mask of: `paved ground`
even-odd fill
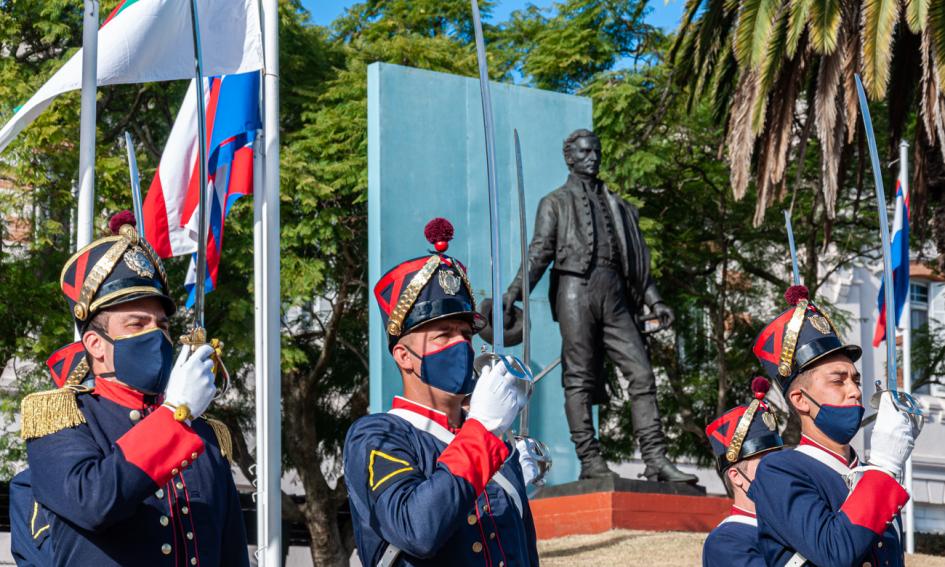
[[[604,565],[679,567],[693,567],[701,565],[701,546],[707,534],[672,532],[649,532],[618,530],[597,535],[576,536],[540,541],[538,546],[542,567],[600,567]],[[945,557],[914,555],[907,558],[907,567],[945,567]]]

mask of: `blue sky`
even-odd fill
[[[681,17],[684,6],[684,0],[650,0],[651,11],[648,18],[650,23],[660,27],[667,31],[674,31]],[[356,2],[352,0],[302,0],[302,4],[311,12],[313,22],[322,25],[327,25],[344,12],[345,8]],[[543,8],[549,7],[555,2],[551,0],[497,0],[493,19],[499,21],[505,20],[512,11],[522,8],[530,3]]]

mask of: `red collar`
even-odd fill
[[[445,413],[423,405],[416,402],[400,396],[395,396],[392,403],[392,407],[396,409],[404,409],[418,414],[431,420],[454,433],[458,430],[450,426],[447,417]]]
[[[143,393],[128,386],[112,380],[96,377],[95,384],[94,393],[117,404],[130,409],[142,409],[161,404],[163,396],[158,396]]]
[[[752,518],[756,518],[756,514],[748,511],[735,505],[733,505],[731,509],[731,515],[737,515],[744,516]]]
[[[814,447],[826,453],[836,459],[845,466],[852,467],[856,466],[858,463],[858,458],[851,448],[851,457],[849,461],[841,454],[829,449],[806,436],[802,433],[799,445],[806,445]]]

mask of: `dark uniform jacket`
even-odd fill
[[[851,463],[846,463],[843,457],[802,436],[801,444],[795,450],[784,450],[767,455],[761,462],[748,494],[755,503],[759,526],[759,541],[768,565],[779,567],[785,565],[798,553],[810,565],[821,567],[882,566],[903,567],[904,553],[901,537],[902,527],[899,511],[908,500],[908,494],[891,475],[875,470],[866,471],[855,482],[851,491],[848,481],[850,471],[858,465],[855,454]]]
[[[732,514],[721,522],[708,536],[703,547],[703,567],[765,567],[765,562],[758,544],[758,524],[755,515],[733,506]]]
[[[18,567],[47,567],[53,564],[51,545],[49,541],[50,526],[45,509],[33,498],[30,470],[26,469],[13,477],[10,482],[10,496],[9,509],[11,532],[11,552]]]
[[[191,426],[175,421],[171,410],[156,404],[157,400],[114,382],[98,379],[94,391],[75,396],[85,423],[26,442],[35,498],[48,511],[53,555],[57,566],[227,566],[248,566],[247,543],[238,496],[227,459],[222,455],[211,425],[198,418]]]
[[[557,320],[556,300],[558,275],[562,272],[582,276],[588,275],[592,267],[596,238],[588,193],[578,178],[572,174],[563,186],[541,198],[536,216],[534,232],[528,251],[529,263],[529,289],[533,289],[549,265],[554,261],[550,292],[552,315]],[[626,278],[630,302],[635,311],[639,311],[644,304],[651,305],[659,301],[660,297],[650,273],[650,254],[639,227],[639,214],[638,209],[602,185],[614,220],[622,274]],[[522,288],[521,267],[511,287],[514,291]]]
[[[358,420],[349,431],[344,447],[344,466],[359,557],[366,567],[375,567],[390,543],[402,551],[396,566],[427,566],[526,567],[538,565],[535,531],[517,455],[504,443],[474,420],[467,420],[449,445],[399,416],[388,413],[369,415]],[[432,426],[448,428],[445,414],[399,397],[394,400],[394,410],[411,412],[415,421],[429,430]],[[489,480],[497,469],[507,481],[506,488]]]

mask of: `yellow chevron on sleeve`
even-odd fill
[[[369,459],[369,485],[372,491],[374,491],[389,479],[399,474],[412,471],[413,467],[408,462],[377,450],[372,450]],[[404,466],[396,468],[375,482],[375,463],[388,467],[392,466],[391,463]],[[383,459],[383,461],[376,461],[376,459]]]

